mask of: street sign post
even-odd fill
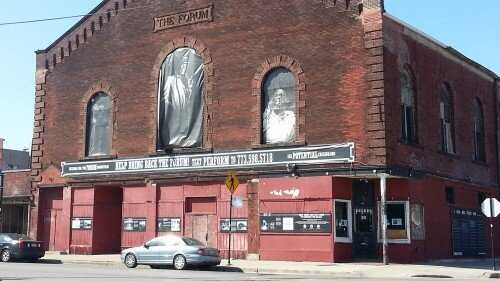
[[[238,178],[234,172],[231,172],[226,178],[225,182],[227,189],[230,193],[230,203],[229,201],[230,206],[229,227],[229,242],[228,261],[228,265],[232,264],[231,263],[231,247],[232,227],[232,215],[233,199],[233,195],[236,190],[237,190],[239,183],[239,182]]]
[[[500,202],[495,198],[487,198],[482,202],[481,207],[481,209],[484,215],[490,219],[490,223],[491,243],[491,252],[493,267],[493,271],[496,271],[495,250],[494,241],[494,225],[493,221],[500,213]]]

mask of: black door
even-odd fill
[[[355,180],[353,183],[353,258],[358,259],[372,259],[376,257],[377,244],[376,235],[377,227],[376,229],[375,207],[374,192],[372,183],[367,180]]]

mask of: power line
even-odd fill
[[[110,12],[106,10],[106,13],[92,13],[75,15],[58,17],[48,18],[29,20],[20,21],[4,22],[0,22],[0,26],[16,25],[23,24],[42,22],[53,21],[61,20],[65,19],[78,18],[95,15],[97,14],[106,15],[107,12]],[[131,8],[127,8],[121,9],[118,11],[128,11],[145,8],[153,6],[154,5],[150,5],[146,6],[142,6]]]

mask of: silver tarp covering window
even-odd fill
[[[296,106],[295,95],[295,79],[292,73],[288,70],[284,68],[276,68],[267,75],[263,88],[263,98],[264,98],[262,119],[263,133],[263,143],[268,144],[289,143],[295,141],[295,131],[296,121],[295,110]]]
[[[168,55],[161,67],[159,82],[159,103],[158,128],[159,132],[158,147],[162,149],[169,147],[198,147],[202,145],[203,127],[203,98],[202,94],[204,75],[202,58],[196,54],[195,50],[188,48],[180,48]]]
[[[87,112],[88,119],[87,120],[87,156],[94,156],[109,155],[111,148],[111,98],[107,94],[100,92],[95,95],[90,101],[88,105]]]

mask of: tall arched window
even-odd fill
[[[479,161],[485,161],[485,140],[484,121],[484,117],[482,105],[479,99],[475,98],[473,106],[473,119],[474,125],[473,129],[474,143],[474,160]]]
[[[111,155],[112,128],[112,102],[110,96],[103,92],[99,92],[92,97],[87,106],[87,125],[86,156],[96,156]]]
[[[446,83],[441,87],[440,100],[440,110],[441,132],[441,138],[442,136],[441,144],[441,148],[443,152],[450,153],[455,153],[454,127],[454,114],[453,107],[454,109],[453,100],[453,96],[449,87]]]
[[[416,101],[413,75],[412,75],[408,69],[405,69],[401,74],[400,78],[401,86],[401,113],[402,135],[402,141],[406,143],[417,143],[418,141],[417,135],[416,112]]]
[[[203,108],[204,104],[203,93],[204,74],[203,65],[203,59],[198,55],[194,49],[188,48],[179,48],[167,56],[161,67],[159,76],[158,111],[158,149],[198,147],[202,146],[203,134]]]
[[[264,81],[263,88],[262,121],[262,139],[265,144],[293,143],[296,139],[296,81],[294,75],[286,68],[280,67],[272,70],[268,73]]]

